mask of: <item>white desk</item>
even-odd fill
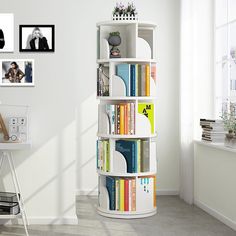
[[[29,141],[28,143],[0,143],[0,171],[3,163],[3,159],[6,158],[8,161],[11,172],[15,190],[20,210],[20,213],[17,215],[0,215],[0,219],[9,219],[22,218],[23,223],[24,225],[26,236],[29,236],[27,227],[28,223],[27,217],[26,214],[24,207],[24,202],[19,183],[16,171],[14,164],[12,151],[25,150],[30,149],[32,145]],[[18,194],[18,193],[20,193],[20,199]]]

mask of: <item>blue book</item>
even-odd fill
[[[115,210],[115,201],[116,203],[115,198],[116,194],[115,193],[115,178],[110,176],[106,176],[106,187],[108,191],[109,199],[109,209],[111,210]]]
[[[117,140],[115,146],[115,150],[119,152],[125,157],[127,165],[127,173],[136,173],[137,171],[137,160],[136,162],[137,156],[137,142],[133,140]]]
[[[132,64],[131,66],[130,64],[130,86],[131,84],[130,89],[130,95],[132,96],[136,96],[136,65]]]
[[[130,96],[130,65],[128,64],[118,64],[116,67],[116,75],[120,77],[124,82],[126,89],[126,96]]]

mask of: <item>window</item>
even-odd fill
[[[215,116],[219,118],[222,112],[229,111],[230,105],[236,106],[236,0],[215,0],[215,64]]]

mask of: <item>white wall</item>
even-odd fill
[[[110,19],[112,9],[117,1],[103,0],[99,1],[57,0],[42,0],[38,2],[30,0],[9,0],[1,4],[1,12],[13,12],[15,16],[15,53],[1,54],[0,58],[35,58],[35,88],[0,88],[0,99],[3,103],[22,104],[27,104],[31,106],[31,134],[33,142],[33,150],[17,153],[15,159],[19,176],[26,201],[26,210],[32,222],[59,222],[68,218],[74,219],[75,205],[74,207],[75,192],[93,192],[97,187],[97,182],[95,154],[97,123],[96,78],[96,22]],[[159,94],[157,123],[158,127],[158,157],[159,161],[158,180],[158,188],[160,192],[178,192],[179,188],[179,117],[179,106],[178,102],[179,90],[179,0],[151,0],[145,1],[137,0],[136,4],[140,15],[140,20],[154,21],[158,26],[158,40],[157,44],[158,66],[158,90]],[[18,53],[18,24],[55,24],[56,38],[55,53]],[[9,170],[5,170],[2,184],[8,190],[10,185]]]
[[[235,170],[236,166],[236,152],[221,150],[217,148],[207,146],[203,144],[195,144],[194,171],[194,200],[195,204],[206,211],[225,223],[226,224],[236,230],[236,206],[235,202],[236,196],[235,182],[236,178],[236,174]]]

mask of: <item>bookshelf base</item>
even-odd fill
[[[157,213],[157,209],[155,208],[152,210],[140,212],[126,212],[114,211],[102,209],[101,207],[97,207],[97,210],[98,214],[106,217],[115,218],[129,219],[142,218],[149,217],[155,215]]]

